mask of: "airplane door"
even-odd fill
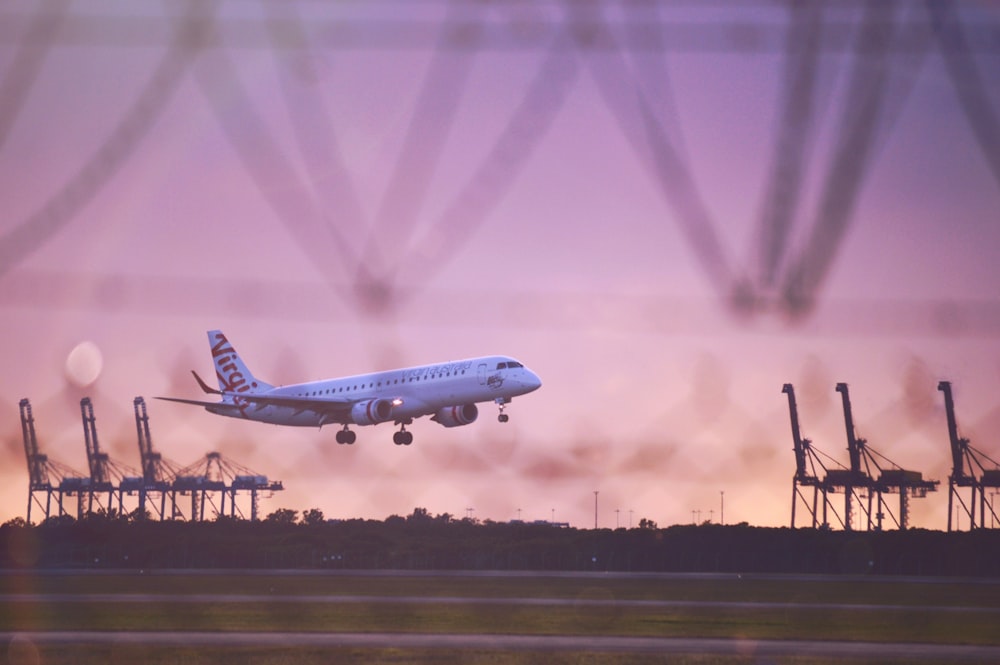
[[[485,385],[487,380],[487,366],[484,362],[478,365],[478,375],[480,385]]]

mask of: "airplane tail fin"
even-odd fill
[[[220,390],[224,394],[223,401],[232,401],[231,393],[257,393],[272,389],[272,385],[255,378],[221,330],[208,331],[208,337]],[[199,379],[203,389],[208,387]]]

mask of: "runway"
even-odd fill
[[[868,660],[899,659],[910,661],[935,660],[978,662],[1000,662],[1000,646],[937,645],[828,641],[720,639],[595,636],[376,633],[226,632],[152,632],[48,631],[42,632],[0,632],[0,642],[10,645],[17,642],[38,645],[72,644],[173,646],[180,647],[269,647],[445,649],[516,651],[547,651],[652,654],[706,654],[764,658],[788,656],[834,658],[856,658]]]
[[[742,637],[736,626],[722,637],[687,637],[677,631],[665,636],[580,633],[564,621],[534,635],[531,628],[509,626],[506,633],[490,633],[497,628],[492,623],[467,632],[421,632],[397,623],[371,624],[372,632],[362,632],[368,625],[340,624],[339,631],[330,623],[272,625],[273,630],[250,631],[238,623],[207,630],[192,630],[190,625],[164,625],[165,631],[116,631],[117,624],[94,625],[92,630],[79,630],[79,626],[51,624],[52,630],[37,630],[47,624],[22,624],[26,631],[0,631],[0,648],[80,645],[179,648],[191,647],[292,649],[301,648],[329,648],[557,652],[641,654],[706,654],[744,658],[816,657],[824,660],[958,662],[1000,662],[1000,645],[920,644],[921,634],[915,632],[913,641],[862,642],[845,639],[753,639]],[[131,613],[131,606],[149,605],[170,616],[175,607],[199,605],[198,612],[212,612],[211,606],[240,606],[238,612],[253,612],[252,605],[288,607],[288,612],[301,612],[295,605],[356,606],[363,615],[382,616],[373,606],[396,606],[413,616],[440,611],[430,606],[469,607],[468,614],[494,606],[504,613],[532,607],[573,618],[564,608],[616,615],[608,610],[669,611],[706,615],[769,613],[779,621],[791,621],[803,614],[821,612],[902,613],[918,625],[932,625],[935,615],[987,627],[1000,624],[1000,607],[963,604],[961,595],[913,605],[877,604],[880,592],[868,603],[822,603],[813,597],[800,600],[719,600],[615,598],[611,595],[533,596],[530,585],[515,596],[445,595],[329,593],[337,587],[308,586],[317,593],[282,591],[280,586],[267,584],[246,593],[234,593],[229,588],[199,593],[172,593],[173,586],[137,593],[106,593],[97,588],[70,593],[49,587],[44,593],[0,593],[0,607],[117,606],[116,612]],[[584,590],[617,579],[719,580],[736,582],[753,577],[584,573],[572,575]],[[330,577],[380,576],[357,572],[331,572],[241,571],[239,576],[274,575]],[[552,577],[561,575],[391,573],[387,577]],[[49,577],[102,577],[106,572],[59,571]],[[190,571],[156,571],[138,577],[191,576]],[[847,578],[803,576],[805,580],[842,584]],[[924,578],[910,581],[914,584],[952,584],[956,582]],[[895,578],[866,578],[866,584],[896,583]],[[996,580],[959,583],[995,588]],[[897,634],[884,639],[898,640]]]
[[[469,605],[493,605],[551,607],[603,607],[665,609],[686,609],[705,608],[721,610],[784,610],[896,611],[946,613],[995,614],[1000,620],[1000,608],[990,607],[955,606],[880,605],[840,603],[653,600],[629,599],[508,597],[331,595],[325,594],[141,594],[115,593],[61,593],[57,594],[0,594],[0,603],[127,603],[150,604],[310,604]]]

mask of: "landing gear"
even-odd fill
[[[344,428],[336,433],[336,442],[339,444],[344,444],[351,445],[355,443],[356,439],[356,433],[348,429],[346,424]]]
[[[413,434],[405,429],[407,424],[412,424],[412,419],[408,419],[403,421],[397,421],[401,428],[401,429],[393,434],[393,443],[398,446],[408,446],[412,444],[413,440]]]
[[[505,405],[511,401],[510,398],[498,398],[494,401],[498,404],[499,410],[498,421],[502,423],[507,423],[510,417],[506,414],[504,412]]]

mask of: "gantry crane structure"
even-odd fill
[[[160,453],[156,452],[153,448],[146,405],[143,396],[134,397],[133,403],[142,473],[142,482],[138,489],[139,501],[137,516],[141,519],[147,518],[147,501],[153,496],[158,498],[159,502],[149,502],[159,519],[163,519],[165,515],[165,503],[177,473],[175,465],[164,459]]]
[[[791,512],[791,528],[796,528],[796,507],[799,502],[804,504],[812,519],[811,528],[823,527],[828,528],[829,489],[826,481],[827,469],[819,457],[819,453],[812,445],[811,440],[801,435],[797,404],[793,384],[785,383],[782,390],[788,397],[794,451],[796,462],[796,470],[793,481]],[[809,487],[813,489],[811,503],[802,492],[802,487]],[[818,502],[822,497],[822,523],[820,518]],[[822,478],[817,474],[820,469],[823,474]]]
[[[57,498],[59,516],[65,515],[64,496],[77,497],[77,519],[81,519],[98,508],[110,515],[117,506],[118,516],[125,516],[124,495],[138,494],[137,518],[147,518],[147,506],[151,507],[159,519],[183,519],[185,515],[177,503],[177,496],[191,496],[189,519],[193,521],[204,520],[206,505],[212,505],[217,516],[226,515],[228,498],[228,516],[245,517],[236,500],[242,492],[250,495],[250,520],[259,520],[259,494],[284,490],[283,484],[226,459],[219,452],[213,452],[188,467],[179,469],[153,449],[146,404],[141,396],[133,400],[137,437],[142,468],[141,475],[111,459],[100,447],[92,400],[85,396],[80,403],[89,471],[89,476],[82,475],[65,466],[51,460],[39,450],[31,405],[27,397],[20,402],[21,424],[29,476],[29,487],[26,519],[30,524],[33,505],[44,511],[46,520],[51,516],[53,495]],[[165,507],[168,495],[171,503],[169,515]],[[150,501],[151,495],[160,501]]]
[[[854,424],[847,383],[837,383],[835,390],[842,395],[849,459],[849,468],[836,470],[828,474],[827,479],[831,491],[843,490],[845,496],[843,525],[846,530],[852,530],[854,522],[854,505],[856,501],[865,513],[868,529],[872,529],[872,504],[875,481],[871,474],[870,458],[867,454],[867,441],[857,437]],[[879,514],[879,522],[882,516],[881,510]]]
[[[991,526],[999,520],[993,502],[986,499],[986,488],[1000,488],[1000,463],[971,446],[968,439],[959,436],[951,384],[949,381],[939,381],[938,388],[944,396],[952,460],[952,471],[949,478],[948,519],[948,532],[953,531],[953,504],[956,499],[969,520],[970,530],[987,527],[986,516],[988,510],[991,516]],[[964,502],[959,488],[970,488],[969,503]],[[992,464],[992,468],[988,468],[987,463]],[[977,511],[977,496],[979,506]]]
[[[178,471],[171,485],[171,510],[174,518],[182,517],[183,513],[177,505],[176,494],[191,495],[189,520],[202,522],[205,518],[205,506],[211,504],[216,516],[225,516],[227,494],[229,498],[229,517],[245,517],[237,505],[237,493],[248,492],[251,497],[251,522],[259,519],[258,510],[259,493],[284,490],[282,481],[273,481],[225,458],[219,452],[211,452],[197,462]]]
[[[90,481],[87,491],[87,513],[94,513],[94,502],[104,509],[109,516],[114,508],[116,494],[119,515],[123,515],[123,493],[139,490],[142,484],[142,478],[136,475],[135,471],[112,460],[100,447],[92,401],[89,397],[83,397],[80,403],[85,443],[90,474]],[[107,493],[107,505],[101,506],[101,497]]]
[[[90,480],[68,467],[50,459],[39,451],[31,403],[27,398],[22,398],[19,404],[23,439],[29,475],[29,484],[26,519],[30,525],[33,504],[44,510],[45,520],[51,516],[51,506],[53,495],[57,496],[58,514],[61,518],[65,514],[63,500],[65,496],[75,496],[77,500],[77,517],[82,516],[83,508],[82,495],[87,491]],[[41,503],[39,494],[45,494],[45,504]]]
[[[844,478],[831,478],[833,471],[827,476],[833,486],[842,487],[845,492],[845,529],[853,525],[852,502],[856,496],[865,513],[868,531],[873,529],[873,516],[875,520],[874,528],[882,530],[886,512],[900,530],[908,528],[909,497],[923,498],[928,492],[936,491],[939,480],[924,480],[921,473],[904,469],[868,446],[866,440],[856,436],[847,383],[837,383],[836,390],[842,396],[850,462],[850,469],[843,474]],[[899,493],[899,513],[898,520],[885,501],[884,494]],[[884,470],[879,459],[893,467]],[[876,504],[873,514],[873,500]]]

